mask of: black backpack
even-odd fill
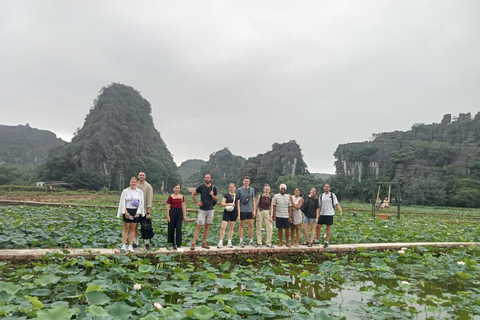
[[[150,239],[154,237],[154,233],[151,219],[145,219],[141,221],[141,230],[142,238],[145,239]]]
[[[217,201],[216,200],[212,200],[213,202],[213,206],[214,208],[217,203]],[[212,191],[214,191],[215,187],[216,186],[212,184]]]
[[[302,198],[303,200],[302,205],[300,209],[304,214],[305,212],[308,208],[309,203],[311,198],[307,195],[306,195]]]

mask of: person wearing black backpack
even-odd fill
[[[301,210],[304,214],[303,229],[303,233],[305,237],[306,241],[301,244],[312,248],[315,234],[316,220],[316,216],[319,205],[318,199],[316,195],[316,188],[311,188],[309,195],[305,195]],[[310,226],[310,235],[307,233]]]
[[[190,250],[195,250],[196,244],[197,239],[201,230],[203,226],[205,226],[203,239],[202,248],[207,249],[211,249],[207,242],[210,224],[212,224],[214,219],[214,207],[218,200],[218,196],[216,187],[212,184],[211,180],[211,176],[208,172],[204,177],[205,183],[197,187],[195,191],[192,194],[192,199],[195,205],[199,206],[197,224],[194,235],[191,245]],[[199,202],[196,197],[197,193],[201,195],[201,199]]]
[[[325,184],[324,189],[324,193],[321,194],[319,198],[319,207],[317,210],[317,216],[316,220],[318,224],[317,225],[317,229],[316,240],[314,244],[319,244],[320,235],[322,225],[325,224],[327,229],[326,234],[325,242],[323,246],[325,248],[329,247],[329,242],[331,234],[331,227],[333,224],[333,219],[335,212],[335,206],[340,212],[341,216],[343,212],[338,202],[337,198],[335,194],[330,192],[330,185]]]

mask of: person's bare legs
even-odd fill
[[[319,241],[321,234],[321,230],[322,226],[321,224],[317,224],[316,229],[316,240]]]
[[[310,228],[311,230],[310,241],[308,242],[313,243],[315,235],[315,222],[311,223],[310,224]]]
[[[209,228],[210,224],[205,224],[204,234],[203,243],[205,245],[207,245],[207,237],[208,239]]]
[[[304,241],[309,242],[310,236],[309,238],[308,231],[308,224],[304,223],[303,222],[302,229],[303,233],[306,240]]]
[[[234,231],[234,229],[236,221],[230,221],[229,224],[229,233],[228,238],[229,242],[231,242],[233,237]]]
[[[226,228],[229,222],[227,221],[222,221],[220,233],[220,242],[223,242],[224,236],[225,236]],[[231,233],[231,230],[230,231],[229,233]],[[229,238],[230,240],[230,235]],[[231,227],[229,228],[231,229]]]
[[[254,220],[252,219],[247,219],[248,228],[249,240],[253,240],[254,238]]]
[[[124,229],[122,235],[122,244],[125,245],[126,245],[126,242],[128,237],[129,223],[125,222],[124,223]]]
[[[290,233],[288,228],[285,228],[285,234],[287,247],[291,247],[290,243],[289,242],[289,237]]]
[[[133,231],[134,235],[134,239],[137,239],[138,237],[138,223],[137,226]]]
[[[283,229],[279,228],[278,230],[279,244],[280,247],[283,246]]]
[[[290,243],[293,247],[294,243],[294,235],[295,225],[293,225],[293,222],[290,227],[290,229],[292,236],[291,243]]]
[[[137,223],[128,223],[129,225],[129,241],[130,245],[132,245],[133,247],[134,233],[135,235],[134,231],[137,227]]]
[[[331,225],[326,225],[326,235],[325,242],[329,243],[330,238],[331,234]]]
[[[239,233],[238,231],[239,235],[239,238],[242,239],[243,239],[244,234],[244,230],[245,222],[247,220],[240,220]]]
[[[200,231],[203,226],[204,225],[201,225],[197,224],[194,234],[194,235],[191,246],[192,248],[196,246],[196,242],[198,238]]]
[[[294,246],[297,247],[299,247],[300,235],[300,225],[295,225],[296,235],[296,241]],[[293,233],[292,235],[292,242],[293,240]]]

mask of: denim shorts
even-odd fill
[[[305,216],[304,219],[303,223],[306,224],[313,223],[317,222],[316,221],[315,222],[316,218],[309,218]]]

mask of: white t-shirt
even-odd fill
[[[137,207],[132,204],[132,197],[135,199],[140,200],[140,198],[144,195],[141,195],[138,189],[133,190],[129,189],[126,194],[125,201],[126,199],[126,208],[131,209],[137,209]]]
[[[279,218],[289,218],[289,207],[292,206],[290,199],[290,197],[286,194],[282,195],[280,194],[276,194],[273,199],[273,205],[275,205],[275,216]]]
[[[332,216],[335,214],[334,210],[334,206],[332,206],[332,198],[330,197],[333,197],[333,202],[335,206],[339,203],[338,202],[336,195],[330,192],[329,194],[322,193],[322,194],[319,198],[319,205],[321,206],[321,210],[320,215],[328,216]]]

